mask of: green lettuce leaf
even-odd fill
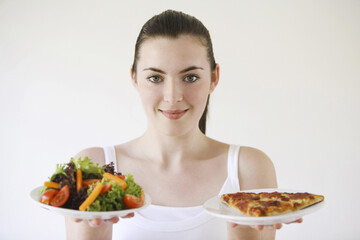
[[[85,179],[87,175],[94,175],[98,177],[98,178],[102,178],[104,171],[103,167],[100,167],[99,164],[94,164],[88,157],[84,157],[84,159],[79,158],[77,161],[73,158],[71,158],[71,160],[75,165],[75,169],[76,171],[79,167],[82,172],[84,178],[85,176]]]
[[[133,195],[139,197],[141,196],[141,192],[142,188],[137,184],[136,184],[132,175],[130,174],[126,174],[125,176],[125,180],[127,183],[127,188],[125,190],[125,194],[128,194]]]
[[[56,166],[56,170],[54,174],[48,179],[51,181],[52,181],[57,174],[59,174],[65,176],[66,176],[66,174],[64,170],[66,166],[66,164],[57,164]]]

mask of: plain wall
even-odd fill
[[[269,0],[249,1],[195,1],[191,0],[173,1],[47,1],[0,0],[0,158],[1,164],[0,239],[65,239],[64,218],[38,207],[30,201],[29,192],[41,184],[54,172],[57,163],[65,163],[82,148],[118,144],[139,136],[146,127],[146,121],[139,98],[130,81],[130,70],[137,33],[148,18],[169,8],[186,12],[199,18],[208,28],[212,36],[216,60],[221,68],[219,85],[211,97],[208,135],[224,142],[261,148],[273,161],[277,171],[279,187],[310,191],[326,195],[325,208],[304,218],[303,224],[285,225],[277,234],[277,239],[360,239],[358,225],[360,190],[359,192],[360,121],[360,1],[296,1],[273,1]]]

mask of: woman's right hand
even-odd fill
[[[99,227],[103,224],[114,224],[118,222],[120,220],[119,217],[114,217],[110,219],[103,220],[99,218],[91,219],[87,220],[79,219],[76,218],[72,220],[77,223],[78,223],[82,222],[87,221],[90,227],[95,228]],[[124,216],[120,218],[130,218],[134,216],[134,213],[131,213]]]
[[[65,218],[66,226],[66,236],[67,240],[96,240],[100,239],[107,240],[112,240],[112,234],[113,224],[117,223],[120,219],[119,217],[115,217],[110,219],[104,220],[98,218],[86,220],[67,217]],[[129,218],[134,216],[134,213],[132,213],[120,218]]]

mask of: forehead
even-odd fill
[[[207,67],[203,65],[210,65],[207,56],[207,49],[198,37],[190,36],[186,35],[182,35],[176,38],[162,37],[153,37],[146,40],[142,45],[139,52],[139,56],[138,63],[139,67],[143,66],[146,67],[150,65],[153,67],[164,67],[174,65],[181,67],[188,65],[202,65],[203,67]]]

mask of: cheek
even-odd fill
[[[139,90],[139,94],[143,105],[145,109],[151,109],[156,104],[160,101],[159,94],[154,89],[150,90],[151,89],[142,88],[144,89]]]
[[[186,96],[184,96],[184,97],[188,103],[199,109],[197,110],[202,112],[205,107],[209,92],[207,88],[203,86],[202,87],[196,88],[186,91]]]

